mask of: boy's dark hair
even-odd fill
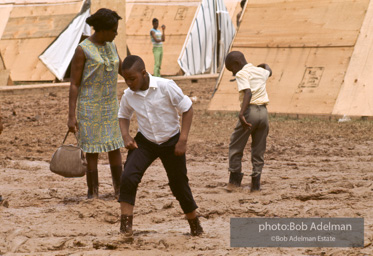
[[[103,8],[101,8],[95,13],[86,19],[86,23],[94,28],[95,31],[108,30],[112,29],[118,22],[121,18],[116,12],[109,9]]]
[[[157,18],[153,18],[152,23],[153,24],[156,22],[158,22],[158,19]]]
[[[121,65],[122,70],[126,70],[130,69],[135,65],[137,66],[138,70],[139,71],[143,71],[141,70],[145,69],[145,64],[141,57],[140,57],[136,55],[129,55],[123,60],[122,67]]]

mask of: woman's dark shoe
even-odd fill
[[[120,182],[122,171],[122,166],[110,166],[112,176],[112,180],[114,189],[115,196],[117,200],[118,199],[120,194]]]
[[[98,171],[96,170],[90,171],[92,170],[87,170],[86,175],[88,189],[87,198],[90,199],[94,198],[98,198],[98,185],[99,187],[98,180]]]

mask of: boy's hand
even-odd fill
[[[161,26],[162,30],[165,30],[166,26],[164,25]]]
[[[123,136],[123,139],[125,146],[126,149],[131,150],[138,148],[138,146],[136,142],[132,137],[128,135],[129,136]]]
[[[241,125],[242,125],[244,129],[251,129],[252,125],[246,121],[245,117],[243,117],[245,116],[240,114],[239,117],[239,121],[240,119]]]
[[[186,149],[187,143],[185,140],[180,140],[176,143],[174,152],[176,156],[181,156],[185,154],[186,153]]]

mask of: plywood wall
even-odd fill
[[[238,50],[245,54],[247,61],[257,65],[264,62],[269,64],[273,71],[273,76],[268,80],[267,89],[270,98],[269,111],[273,113],[290,113],[320,115],[331,115],[336,102],[353,54],[355,47],[368,7],[369,1],[326,0],[250,0],[246,7],[240,28],[233,43],[232,50]],[[219,83],[218,88],[209,106],[209,110],[223,110],[234,111],[239,110],[238,94],[236,84],[228,81],[233,78],[230,72],[225,70]]]
[[[127,39],[128,47],[131,53],[140,56],[144,59],[147,69],[151,73],[153,73],[154,59],[152,51],[152,44],[150,38],[150,31],[152,27],[152,19],[156,17],[159,21],[160,27],[163,23],[166,27],[165,33],[166,37],[163,47],[163,60],[161,68],[161,75],[175,75],[180,74],[181,70],[177,62],[179,56],[198,7],[200,1],[169,2],[167,3],[159,1],[155,3],[151,2],[143,3],[133,2],[127,4],[131,11],[130,12],[127,19]]]
[[[360,34],[354,49],[349,66],[346,73],[340,92],[333,110],[333,114],[337,115],[360,116],[373,116],[373,81],[372,77],[373,71],[373,12],[373,1],[371,1],[361,29]]]

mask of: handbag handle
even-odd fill
[[[68,130],[63,141],[62,146],[64,144],[70,132],[69,130]],[[76,139],[77,139],[75,132],[74,134]]]

